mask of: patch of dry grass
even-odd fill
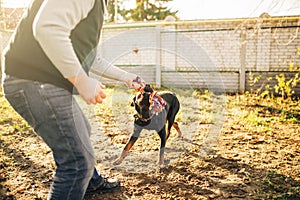
[[[183,131],[184,140],[177,140],[175,131],[167,145],[168,151],[166,157],[172,162],[164,168],[151,171],[138,172],[122,170],[115,168],[103,168],[103,174],[115,174],[122,182],[121,190],[108,195],[94,196],[87,199],[215,199],[300,199],[300,153],[299,149],[300,141],[300,101],[286,101],[279,98],[271,99],[257,99],[252,96],[243,95],[225,96],[225,107],[218,107],[219,97],[207,92],[202,92],[191,90],[175,90],[182,105],[177,119]],[[14,112],[2,95],[0,96],[0,199],[46,199],[47,194],[55,168],[50,150],[33,132],[31,128]],[[108,98],[104,104],[92,108],[86,107],[101,128],[102,132],[117,149],[121,149],[131,133],[134,110],[129,105],[133,94],[121,88],[107,88]],[[214,154],[202,158],[201,154],[205,139],[210,129],[218,119],[216,109],[221,109],[224,119]],[[159,140],[155,133],[146,133],[132,151],[137,155],[143,156],[153,152],[157,156]],[[139,166],[132,158],[129,166],[147,167],[151,161],[141,159]],[[177,154],[171,153],[177,149]],[[95,150],[101,152],[100,148]]]

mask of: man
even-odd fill
[[[98,174],[94,166],[95,160],[91,143],[89,138],[90,130],[90,125],[75,100],[72,94],[77,93],[89,104],[102,103],[106,96],[103,90],[104,86],[95,79],[88,77],[88,71],[92,66],[106,77],[121,81],[131,88],[139,87],[144,82],[136,75],[122,70],[101,60],[97,55],[96,51],[100,36],[106,4],[105,0],[34,0],[20,22],[8,46],[4,51],[3,64],[3,89],[5,96],[15,110],[33,127],[35,131],[47,144],[51,148],[57,168],[54,179],[49,192],[48,199],[78,200],[83,199],[85,194],[97,192],[102,193],[118,188],[120,184],[117,180],[111,181],[105,179]]]

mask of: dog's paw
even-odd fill
[[[166,167],[165,166],[165,164],[160,162],[158,162],[156,163],[157,167],[162,168]]]
[[[167,166],[170,162],[170,160],[166,160],[162,161],[157,161],[156,163],[159,168],[163,168]]]
[[[185,138],[181,135],[177,135],[177,138],[179,139],[183,139]]]
[[[157,166],[161,169],[166,167],[166,165],[164,164],[160,164]]]
[[[114,165],[119,165],[123,162],[122,161],[121,159],[118,159],[114,161],[113,164]]]

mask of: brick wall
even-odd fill
[[[288,72],[290,63],[294,63],[294,66],[300,66],[300,57],[296,49],[300,47],[300,37],[299,33],[300,23],[299,16],[291,17],[264,18],[242,19],[216,20],[188,21],[182,21],[171,23],[150,23],[130,24],[108,25],[104,26],[104,36],[110,35],[114,43],[112,46],[109,40],[104,40],[103,51],[105,55],[117,65],[125,68],[129,66],[139,66],[142,72],[144,66],[156,66],[153,70],[152,76],[156,76],[159,72],[159,82],[155,81],[152,84],[161,84],[165,86],[182,86],[201,88],[214,88],[223,87],[224,91],[229,92],[243,92],[250,89],[248,78],[249,72],[255,72],[255,74],[263,74],[262,78],[268,78],[268,72],[275,72],[271,74],[283,72]],[[205,76],[205,72],[218,73],[221,80],[211,81],[211,77]],[[115,51],[119,51],[126,49],[125,54],[118,53],[118,59],[115,55]],[[158,77],[149,77],[149,82],[154,80]]]
[[[295,16],[291,17],[264,18],[242,19],[214,20],[187,21],[121,24],[105,24],[102,36],[102,43],[99,48],[102,54],[106,59],[127,70],[140,74],[147,82],[168,87],[172,86],[202,88],[221,88],[226,92],[243,92],[250,89],[249,80],[249,72],[253,72],[256,76],[261,74],[267,78],[270,73],[274,74],[282,72],[288,72],[290,63],[294,63],[294,66],[300,66],[300,56],[297,50],[300,46],[300,16]],[[7,33],[2,33],[2,48],[7,41]],[[206,73],[211,73],[216,74],[212,77]],[[105,78],[103,81],[108,82]]]

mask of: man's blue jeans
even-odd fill
[[[99,175],[94,167],[95,161],[94,153],[90,139],[90,125],[78,104],[70,92],[66,90],[50,84],[46,84],[34,81],[26,80],[13,77],[7,75],[3,83],[3,89],[6,98],[14,109],[32,126],[35,131],[46,143],[52,150],[54,159],[57,166],[55,176],[49,194],[48,199],[63,200],[78,200],[83,199],[86,189],[90,190],[98,187],[102,182],[102,177]]]

